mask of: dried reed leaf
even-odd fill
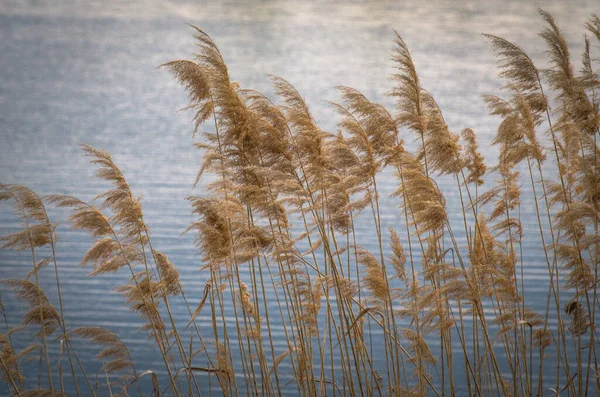
[[[132,385],[136,382],[137,382],[143,377],[147,375],[151,375],[152,379],[152,383],[154,396],[159,397],[160,397],[160,393],[159,384],[158,378],[154,371],[150,370],[146,370],[140,374],[125,387],[125,391],[126,390]]]
[[[209,295],[211,287],[211,283],[207,283],[205,286],[203,296],[199,304],[195,310],[191,318],[184,328],[184,332],[200,313]]]
[[[275,358],[267,375],[268,379],[276,369],[281,362],[290,354],[297,349],[294,348],[296,347],[291,347],[285,351],[281,354],[276,357]]]

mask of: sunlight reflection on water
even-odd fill
[[[142,195],[146,221],[151,225],[154,244],[162,249],[179,268],[192,302],[198,302],[207,276],[197,271],[200,263],[191,235],[179,235],[193,220],[185,197],[195,193],[191,188],[202,157],[193,147],[191,114],[176,112],[188,102],[184,91],[159,64],[175,59],[190,58],[195,49],[191,30],[185,23],[194,24],[209,33],[220,47],[234,80],[272,96],[273,91],[265,74],[279,75],[291,82],[306,99],[322,129],[335,132],[337,118],[323,100],[337,100],[334,85],[349,85],[393,110],[393,100],[385,95],[393,85],[387,77],[394,71],[390,59],[395,29],[402,35],[411,50],[423,84],[436,98],[453,132],[470,126],[477,132],[488,163],[494,162],[495,149],[488,147],[499,120],[489,117],[480,95],[497,92],[502,82],[495,78],[497,71],[493,54],[480,32],[494,33],[521,44],[543,66],[544,45],[537,35],[543,25],[535,7],[516,1],[489,2],[483,6],[446,1],[343,3],[339,2],[289,3],[275,1],[255,2],[124,2],[90,1],[83,5],[78,1],[46,2],[0,1],[0,133],[0,182],[24,184],[40,194],[70,194],[89,200],[106,188],[90,177],[94,171],[80,155],[79,142],[108,150],[122,169],[136,194]],[[63,276],[67,322],[74,325],[105,325],[120,335],[130,346],[135,358],[146,368],[163,368],[157,354],[136,331],[140,321],[126,310],[119,295],[106,292],[123,279],[121,275],[91,279],[77,266],[91,239],[66,227],[66,211],[50,210],[51,220],[60,222],[58,255]],[[564,1],[547,1],[542,6],[554,15],[568,38],[575,58],[582,50],[582,25],[594,10],[590,1],[565,10]],[[0,250],[0,277],[22,277],[29,270],[28,255]],[[0,235],[18,230],[18,221],[8,205],[0,206]],[[532,249],[539,251],[531,258],[531,280],[536,279],[545,265],[539,262],[540,246],[533,236]],[[395,226],[397,201],[386,199],[384,222]],[[389,194],[396,188],[389,172],[382,176],[381,194]],[[367,221],[357,232],[367,246],[375,243]],[[12,325],[16,324],[19,311],[16,301],[5,301]],[[532,290],[532,301],[545,296],[545,288]],[[91,360],[95,350],[89,346],[81,355]],[[178,307],[174,314],[185,323],[184,308]],[[536,234],[534,222],[525,222],[525,230]],[[452,187],[442,182],[452,201]],[[522,218],[532,220],[532,207]],[[206,326],[210,318],[201,316],[200,321]],[[409,145],[413,137],[404,137]]]

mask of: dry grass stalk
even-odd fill
[[[337,87],[342,101],[330,104],[340,116],[337,135],[321,130],[302,95],[284,78],[270,77],[282,104],[276,105],[266,96],[232,81],[222,54],[210,36],[193,26],[199,49],[194,61],[178,60],[164,64],[189,94],[195,132],[208,121],[214,125],[195,146],[205,153],[195,184],[202,183],[207,172],[218,177],[206,185],[207,195],[189,198],[196,221],[186,230],[194,233],[208,283],[199,305],[189,321],[203,347],[185,349],[169,301],[186,298],[178,270],[165,254],[153,248],[139,198],[135,198],[125,177],[108,153],[82,144],[83,151],[98,168],[96,176],[112,187],[98,196],[99,208],[69,196],[48,196],[45,201],[73,210],[69,219],[74,229],[87,231],[95,240],[80,262],[93,265],[92,276],[128,269],[131,278],[114,289],[125,296],[126,304],[146,320],[143,329],[159,346],[174,396],[205,393],[195,376],[216,376],[224,395],[281,395],[290,376],[299,395],[318,395],[328,388],[347,395],[458,395],[457,366],[463,366],[469,394],[511,395],[541,393],[546,384],[542,373],[547,354],[558,354],[556,389],[574,396],[600,390],[594,324],[596,320],[599,253],[600,205],[598,76],[593,44],[586,36],[580,74],[575,71],[565,38],[551,14],[540,11],[546,27],[541,34],[549,49],[550,69],[539,71],[523,48],[495,35],[486,35],[499,59],[500,77],[509,81],[503,88],[507,97],[484,95],[490,114],[501,118],[493,143],[501,149],[496,166],[488,169],[478,147],[475,131],[462,129],[463,149],[431,94],[424,89],[406,42],[396,33],[393,60],[397,70],[390,95],[396,99],[395,115],[351,87]],[[127,348],[113,332],[96,327],[79,327],[67,332],[62,307],[59,315],[39,287],[38,279],[47,264],[54,262],[55,227],[49,222],[42,200],[32,190],[16,185],[0,185],[0,200],[14,199],[16,211],[26,223],[24,229],[1,238],[2,247],[32,253],[35,282],[13,279],[3,281],[30,305],[23,322],[40,327],[42,341],[58,329],[102,344],[103,371],[133,371],[134,381],[151,374],[154,391],[159,394],[158,377],[152,369],[137,376]],[[521,180],[527,166],[550,279],[545,317],[527,307],[525,300],[526,223],[520,212],[526,198]],[[402,236],[390,227],[389,239],[381,233],[387,218],[382,216],[377,182],[388,165],[395,167],[406,233]],[[39,347],[36,343],[16,354],[8,331],[0,336],[2,375],[13,394],[51,394],[57,390],[25,391],[19,359]],[[455,178],[461,206],[466,245],[462,246],[454,232],[444,196],[434,177]],[[379,252],[358,247],[357,224],[370,209]],[[211,356],[195,320],[208,302],[215,345]],[[404,149],[403,128],[414,133],[419,145],[414,154]],[[275,323],[283,329],[288,349],[276,356]],[[557,182],[543,175],[549,152],[554,154]],[[373,347],[375,330],[382,333],[385,357],[377,357]],[[585,28],[600,41],[600,20],[594,15]],[[498,175],[493,186],[480,195],[487,172]],[[552,297],[557,310],[558,331],[550,327]],[[204,352],[210,364],[194,365],[191,360],[199,352]],[[36,249],[52,248],[53,256],[36,260]],[[548,122],[550,145],[536,134]],[[542,189],[547,221],[542,219],[537,189]],[[562,311],[560,293],[573,297]],[[49,386],[53,389],[51,367],[46,348]],[[268,301],[269,280],[276,302]],[[533,366],[539,366],[536,392]],[[304,228],[299,231],[291,224],[298,220]],[[280,364],[289,357],[291,369]],[[564,373],[567,385],[557,384]],[[463,354],[454,354],[458,343]]]

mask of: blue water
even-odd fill
[[[385,95],[391,88],[393,29],[397,30],[409,45],[423,85],[435,96],[452,131],[470,127],[476,131],[487,162],[494,164],[496,151],[489,144],[499,120],[488,116],[480,95],[500,93],[494,56],[480,32],[493,33],[521,44],[542,68],[545,46],[537,34],[543,27],[534,5],[515,1],[456,3],[451,1],[354,3],[330,1],[300,4],[269,1],[211,3],[188,1],[161,2],[74,1],[53,2],[0,0],[0,182],[22,184],[41,194],[70,194],[89,201],[108,187],[92,178],[94,170],[80,154],[79,142],[108,150],[126,176],[135,194],[142,196],[145,219],[151,228],[152,243],[177,265],[192,306],[200,301],[207,274],[197,270],[202,265],[191,235],[180,234],[193,220],[186,196],[203,193],[191,189],[202,157],[193,146],[191,113],[177,111],[188,103],[184,90],[159,65],[170,60],[190,58],[195,49],[189,22],[209,33],[222,51],[233,80],[272,96],[273,91],[265,74],[276,74],[290,81],[304,96],[321,128],[336,132],[337,117],[324,101],[338,99],[333,86],[350,85],[393,110],[393,101]],[[123,298],[110,289],[126,281],[126,273],[92,278],[78,265],[92,238],[68,228],[66,211],[49,208],[51,220],[58,223],[58,254],[67,326],[101,325],[117,333],[129,347],[140,370],[155,369],[164,383],[163,364],[156,348],[139,333],[140,320],[123,305]],[[522,215],[526,236],[526,301],[541,312],[545,305],[547,278],[531,200],[523,199]],[[565,33],[575,57],[582,52],[582,25],[598,7],[593,1],[575,1],[567,8],[564,1],[544,1],[539,4],[554,15]],[[23,277],[31,268],[29,254],[0,250],[0,278]],[[397,187],[389,172],[381,176],[384,227],[402,227],[397,200],[385,197]],[[23,308],[3,284],[0,288],[10,326],[18,325]],[[0,235],[20,230],[19,220],[6,202],[0,206]],[[96,347],[79,343],[78,351],[90,373],[97,371]],[[368,248],[377,245],[367,219],[358,225],[358,238]],[[450,214],[457,214],[453,181],[440,179],[441,188],[446,192]],[[50,267],[42,280],[49,298],[57,303]],[[286,348],[281,326],[275,328],[276,350]],[[173,307],[177,319],[185,324],[187,316],[184,306]],[[208,314],[197,321],[207,335],[211,334]],[[18,337],[15,344],[22,348],[29,341]],[[37,385],[37,375],[30,374],[29,385]],[[0,395],[7,393],[7,385],[1,384]],[[56,342],[50,351],[58,358]],[[405,135],[408,146],[415,137]],[[206,375],[197,378],[208,383]]]

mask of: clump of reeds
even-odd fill
[[[499,147],[499,158],[486,164],[478,146],[476,133],[466,125],[460,135],[450,129],[437,102],[423,84],[406,42],[396,32],[393,59],[396,70],[389,95],[397,101],[393,112],[350,87],[337,87],[341,101],[330,104],[340,116],[338,133],[322,131],[301,94],[285,79],[270,75],[278,101],[232,81],[223,56],[210,36],[193,26],[198,45],[194,60],[176,60],[163,65],[188,91],[195,129],[205,131],[197,145],[204,157],[194,185],[202,184],[204,194],[188,198],[197,219],[185,232],[195,234],[205,287],[195,311],[189,304],[176,266],[155,247],[138,198],[110,154],[83,144],[83,152],[98,169],[95,176],[112,186],[95,198],[99,205],[60,195],[42,197],[20,185],[0,185],[0,200],[13,200],[24,229],[1,238],[3,248],[30,252],[32,266],[25,278],[3,280],[28,306],[20,327],[10,327],[0,300],[5,327],[0,334],[1,375],[11,395],[61,395],[65,393],[62,354],[66,350],[74,393],[103,395],[106,391],[93,385],[71,340],[75,336],[98,344],[105,389],[129,394],[150,375],[153,394],[281,395],[285,392],[308,395],[541,395],[550,390],[575,396],[600,394],[597,329],[600,201],[599,147],[600,111],[597,96],[600,84],[591,41],[586,35],[581,71],[576,73],[566,40],[551,14],[539,11],[546,26],[540,36],[547,43],[550,68],[540,70],[521,47],[502,38],[485,34],[499,60],[500,77],[506,82],[501,94],[482,97],[500,123],[492,143]],[[90,276],[118,273],[124,278],[114,289],[123,296],[125,304],[145,321],[141,331],[158,347],[164,367],[138,372],[126,345],[110,329],[66,325],[61,296],[55,227],[46,214],[45,203],[71,209],[71,227],[88,232],[95,241],[80,262],[92,266]],[[547,272],[548,295],[542,311],[536,312],[527,291],[525,241],[539,237]],[[385,230],[378,184],[386,167],[395,170],[397,220]],[[22,368],[23,359],[36,353],[45,378],[34,390]],[[459,223],[451,220],[443,188],[446,183],[454,183],[461,210]],[[52,263],[58,296],[58,309],[46,296],[39,281]],[[528,199],[535,208],[536,236],[529,236],[521,210]],[[373,250],[358,238],[356,224],[367,220],[373,225]],[[29,347],[17,352],[12,339],[28,332],[34,335]],[[593,15],[585,28],[600,42],[600,19]],[[190,316],[182,323],[172,314],[172,305],[184,305]],[[210,327],[201,328],[195,322],[200,313],[210,318]],[[61,357],[50,359],[50,345],[60,343]],[[284,346],[272,335],[274,326],[283,331]],[[205,365],[194,364],[200,354]],[[191,329],[189,341],[182,333]]]

